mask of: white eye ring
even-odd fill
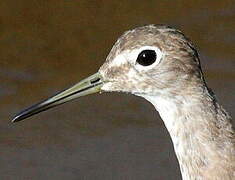
[[[161,59],[163,58],[164,54],[158,47],[154,46],[142,46],[141,48],[137,49],[129,50],[125,51],[122,55],[122,58],[124,58],[130,62],[136,69],[136,70],[141,71],[146,71],[153,68],[155,66],[160,63]],[[156,59],[154,63],[150,65],[146,66],[144,66],[136,62],[139,55],[143,50],[154,50],[156,54]]]
[[[136,69],[141,71],[144,70],[148,70],[152,68],[158,64],[159,64],[163,56],[163,54],[161,50],[155,46],[144,46],[140,48],[137,50],[133,50],[136,52],[133,52],[132,56],[135,62],[135,65]],[[155,51],[156,55],[156,59],[155,62],[149,65],[147,65],[145,66],[140,64],[136,61],[138,57],[141,52],[145,51],[146,50],[151,50]]]

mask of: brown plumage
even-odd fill
[[[223,108],[218,103],[213,93],[206,85],[201,68],[198,54],[191,42],[179,31],[173,28],[166,26],[148,25],[125,32],[114,45],[105,62],[97,74],[93,75],[77,84],[71,88],[55,96],[24,111],[15,117],[13,121],[18,121],[37,113],[55,106],[77,97],[100,91],[110,92],[115,91],[131,93],[135,95],[143,97],[153,104],[164,122],[170,134],[179,163],[183,179],[186,180],[235,180],[235,137],[234,130],[231,123],[231,118]]]
[[[108,88],[102,87],[106,91],[125,91],[144,97],[154,105],[159,112],[171,136],[176,154],[179,162],[183,179],[214,179],[226,179],[230,180],[235,179],[235,137],[231,122],[231,118],[226,112],[218,103],[213,93],[206,85],[201,69],[198,54],[191,42],[179,30],[165,26],[161,26],[149,25],[125,32],[116,43],[110,53],[105,63],[100,69],[100,71],[106,81],[113,82]],[[123,53],[128,53],[133,49],[137,49],[143,46],[157,46],[164,54],[164,56],[159,64],[146,71],[134,71],[131,76],[128,72],[133,69],[133,65],[127,61],[119,66],[112,65],[115,61],[115,57]]]

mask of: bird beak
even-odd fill
[[[100,74],[101,73],[96,73],[83,80],[71,87],[46,100],[32,106],[24,110],[18,114],[13,118],[12,122],[17,122],[29,117],[33,115],[49,109],[56,106],[79,97],[98,92],[100,92],[103,84],[102,78]]]

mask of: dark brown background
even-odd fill
[[[96,0],[98,1],[77,0],[0,0],[0,7],[0,103],[0,179],[53,179],[116,180],[123,179],[127,180],[180,179],[180,173],[170,138],[159,116],[151,105],[143,99],[130,95],[114,93],[99,94],[81,98],[78,100],[48,111],[16,124],[11,124],[10,120],[14,114],[26,107],[55,93],[77,82],[88,75],[95,73],[103,62],[116,39],[126,30],[142,25],[152,23],[159,24],[167,24],[181,29],[198,47],[204,72],[209,85],[215,92],[219,100],[230,113],[235,116],[234,104],[235,96],[235,45],[235,5],[233,1],[196,1],[192,0],[172,1],[130,1],[124,0],[114,1]]]

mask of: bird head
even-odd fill
[[[188,38],[185,37],[179,30],[166,26],[147,25],[125,32],[116,42],[110,52],[105,62],[101,67],[99,71],[104,83],[100,90],[107,91],[117,91],[130,93],[141,96],[148,95],[156,96],[167,95],[174,95],[179,94],[187,89],[187,88],[197,86],[203,82],[203,76],[200,68],[200,64],[197,52]]]
[[[35,114],[79,97],[97,92],[110,92],[114,91],[130,93],[140,96],[174,96],[183,92],[186,93],[188,88],[193,88],[199,86],[204,82],[197,53],[191,42],[179,31],[173,28],[166,26],[149,25],[147,26],[139,27],[126,32],[117,40],[106,59],[105,63],[102,65],[97,73],[83,80],[64,91],[23,111],[14,117],[13,122],[19,121]]]

